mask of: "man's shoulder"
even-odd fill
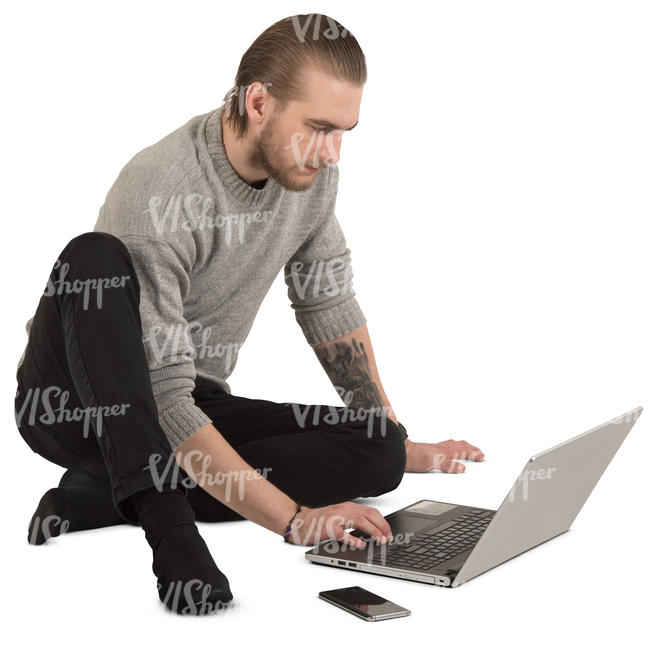
[[[154,143],[137,152],[121,169],[106,195],[95,228],[114,233],[159,237],[161,233],[161,224],[165,214],[169,215],[175,194],[185,187],[195,187],[201,183],[200,147],[196,144],[200,141],[202,125],[208,114],[193,117],[181,126]]]
[[[149,191],[156,188],[172,189],[185,177],[198,168],[200,154],[197,148],[197,143],[201,137],[200,130],[208,114],[202,114],[194,117],[156,142],[137,152],[121,169],[112,188],[118,186],[123,190],[141,191]]]

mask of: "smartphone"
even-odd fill
[[[367,590],[358,586],[319,592],[320,598],[357,616],[367,621],[375,621],[411,615],[410,611]]]

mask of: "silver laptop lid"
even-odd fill
[[[568,530],[606,468],[643,410],[639,407],[586,432],[532,457],[528,462],[451,585],[456,586],[549,539]]]

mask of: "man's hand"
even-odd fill
[[[377,509],[352,502],[344,502],[318,508],[311,508],[303,506],[295,518],[292,525],[289,538],[290,543],[301,545],[312,545],[324,540],[333,539],[353,548],[364,548],[366,544],[364,540],[347,532],[346,528],[355,528],[366,534],[370,535],[377,543],[383,544],[392,540],[392,532],[389,524]]]
[[[405,472],[426,472],[432,469],[439,469],[443,472],[450,473],[461,473],[465,471],[465,466],[456,460],[465,460],[482,461],[486,458],[481,450],[465,441],[448,440],[438,443],[415,443],[406,438],[405,443],[407,454]]]

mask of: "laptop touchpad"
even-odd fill
[[[391,527],[393,534],[400,533],[410,533],[410,535],[414,535],[419,531],[436,525],[435,520],[416,517],[410,517],[400,511],[391,515],[386,518]]]
[[[458,505],[428,500],[422,500],[402,510],[405,512],[409,512],[415,514],[419,514],[437,516],[442,514],[457,507]]]

